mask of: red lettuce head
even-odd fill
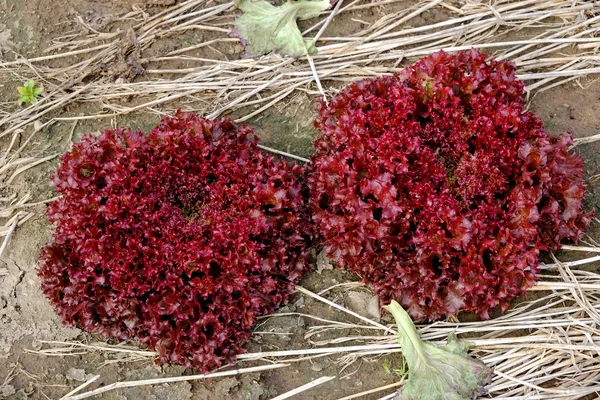
[[[270,312],[287,300],[294,284],[305,270],[311,237],[302,169],[264,155],[256,148],[256,138],[249,127],[237,125],[227,118],[213,121],[190,114],[180,114],[166,119],[146,136],[126,130],[105,131],[98,137],[87,135],[62,158],[60,166],[52,178],[62,198],[48,206],[48,217],[54,224],[53,239],[42,251],[39,273],[43,290],[65,323],[118,339],[135,339],[158,352],[160,363],[172,362],[205,371],[232,361],[248,339],[257,317]]]
[[[471,50],[451,55],[441,51],[425,58],[396,75],[360,81],[347,87],[327,105],[321,102],[320,117],[314,124],[323,134],[315,143],[316,151],[309,181],[313,219],[328,256],[344,267],[358,273],[386,303],[396,299],[415,318],[434,320],[461,310],[472,311],[484,318],[497,306],[506,311],[509,302],[535,283],[539,251],[560,249],[560,242],[579,240],[592,215],[582,213],[582,200],[585,194],[582,159],[567,151],[572,142],[568,133],[553,139],[545,133],[541,121],[522,104],[523,84],[515,78],[515,65],[507,62],[487,61],[484,54]]]

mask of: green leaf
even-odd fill
[[[389,360],[385,359],[383,363],[383,367],[384,371],[388,374],[391,374],[391,369]]]
[[[38,102],[38,96],[45,90],[41,86],[37,88],[35,86],[35,82],[32,80],[30,80],[25,82],[23,87],[18,87],[17,89],[20,95],[21,95],[18,100],[19,104],[28,103],[34,104]]]
[[[241,39],[246,48],[246,55],[253,57],[269,53],[274,51],[286,56],[299,57],[317,52],[313,40],[305,40],[302,35],[296,23],[297,18],[301,20],[317,17],[330,6],[329,0],[322,0],[314,1],[302,0],[295,2],[287,2],[280,6],[274,6],[264,0],[253,1],[249,0],[235,0],[235,5],[245,13],[236,20],[233,34]]]
[[[447,346],[440,346],[427,342],[421,341],[414,325],[407,312],[397,303],[393,301],[390,305],[385,307],[395,318],[398,328],[398,341],[402,349],[402,353],[408,366],[408,378],[395,400],[471,400],[485,393],[485,386],[491,382],[492,370],[479,361],[467,355],[468,345],[457,341],[456,336],[450,336]]]

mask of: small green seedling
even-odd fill
[[[35,83],[32,79],[27,82],[25,82],[24,86],[20,87],[17,89],[20,95],[18,101],[20,105],[25,103],[34,104],[38,102],[38,97],[43,91],[43,87],[35,87]]]
[[[407,365],[406,366],[406,361],[403,357],[402,362],[402,367],[400,368],[393,368],[391,363],[388,359],[384,360],[383,364],[383,368],[386,373],[388,374],[392,374],[396,375],[401,378],[405,376],[408,372]]]

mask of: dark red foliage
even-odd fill
[[[301,167],[275,161],[259,151],[251,128],[237,125],[228,119],[213,121],[190,114],[180,114],[166,119],[146,136],[126,130],[106,131],[97,137],[87,135],[64,156],[53,180],[62,197],[48,207],[49,220],[55,224],[53,239],[43,251],[39,271],[44,291],[65,323],[118,339],[134,338],[158,352],[160,363],[170,362],[206,370],[231,362],[249,336],[257,317],[270,312],[287,300],[294,284],[305,270],[311,234]]]
[[[541,250],[558,249],[562,241],[579,240],[592,215],[582,213],[582,200],[585,194],[582,158],[567,152],[572,139],[567,133],[554,140],[545,133],[540,120],[522,106],[523,83],[515,79],[515,65],[507,62],[486,61],[486,56],[473,50],[451,55],[441,51],[429,56],[394,76],[363,80],[347,87],[327,105],[322,104],[316,126],[324,135],[314,143],[317,151],[309,180],[313,218],[329,257],[358,274],[378,293],[385,304],[394,299],[407,308],[413,317],[433,320],[462,310],[473,311],[485,319],[496,306],[506,311],[509,301],[533,285],[538,271],[538,255]]]

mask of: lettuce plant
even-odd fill
[[[515,78],[515,64],[490,60],[484,55],[473,49],[452,55],[438,51],[395,75],[359,81],[348,86],[327,104],[322,102],[316,126],[323,134],[315,143],[316,152],[309,181],[313,219],[329,258],[360,275],[381,298],[384,304],[396,299],[414,318],[437,319],[463,310],[472,311],[486,319],[495,308],[506,310],[511,300],[523,293],[536,282],[539,252],[559,249],[562,241],[578,241],[593,215],[582,211],[582,203],[585,193],[582,158],[568,151],[573,139],[566,133],[555,139],[547,135],[540,120],[532,112],[524,110],[523,83]]]
[[[123,129],[104,132],[96,137],[87,135],[62,157],[60,166],[52,178],[61,198],[48,206],[48,217],[54,224],[52,241],[42,250],[39,272],[43,291],[65,323],[118,339],[135,339],[159,353],[158,363],[169,362],[205,371],[232,361],[249,338],[256,319],[286,302],[295,283],[306,268],[311,235],[302,168],[277,161],[259,151],[251,128],[233,123],[230,119],[209,120],[190,114],[179,113],[173,118],[166,118],[147,135]]]

